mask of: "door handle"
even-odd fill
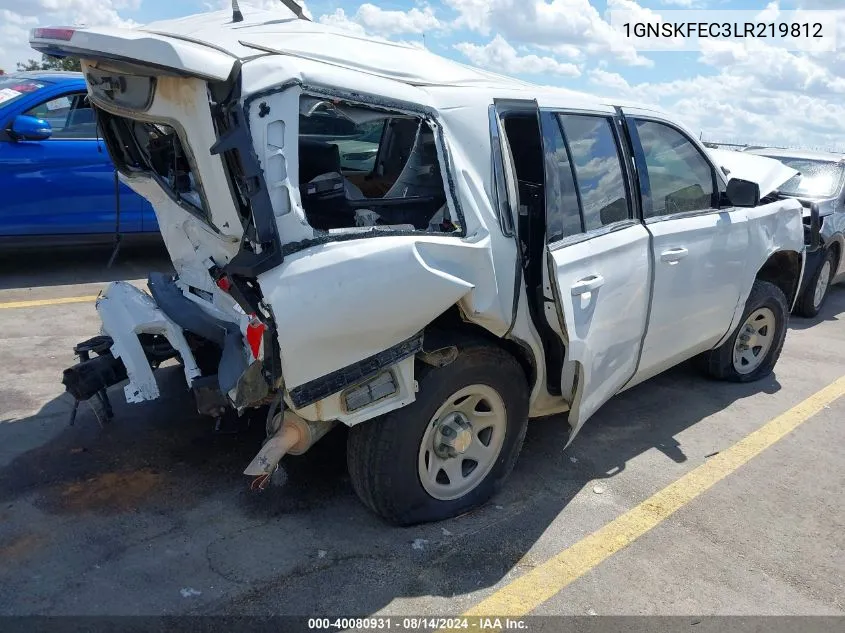
[[[688,249],[683,247],[674,248],[661,252],[661,261],[671,263],[675,263],[687,256],[689,253]]]
[[[596,290],[604,284],[604,278],[598,274],[593,274],[576,282],[576,283],[571,286],[571,292],[572,296],[577,296]]]

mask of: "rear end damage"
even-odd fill
[[[471,285],[436,272],[427,261],[439,256],[436,243],[421,253],[410,242],[372,247],[383,253],[377,276],[387,274],[386,284],[402,283],[391,270],[411,260],[431,291],[426,309],[405,333],[389,333],[397,342],[383,346],[370,342],[377,352],[327,368],[326,359],[310,377],[285,387],[277,320],[272,305],[296,313],[285,286],[322,283],[346,258],[333,256],[323,275],[307,274],[267,286],[274,296],[269,302],[258,278],[275,277],[283,261],[282,242],[264,174],[256,155],[240,90],[240,62],[234,61],[228,79],[177,76],[166,70],[112,58],[101,59],[93,52],[82,61],[105,144],[124,181],[153,203],[176,274],[150,274],[145,291],[123,281],[110,284],[95,302],[102,324],[102,336],[76,346],[80,362],[64,371],[63,383],[75,400],[74,415],[81,402],[100,403],[107,420],[113,414],[106,390],[125,381],[123,392],[128,403],[156,400],[160,394],[155,371],[165,360],[178,360],[200,413],[219,420],[229,412],[241,414],[269,406],[266,444],[245,471],[261,489],[285,453],[301,454],[322,437],[340,420],[351,425],[406,405],[415,399],[414,356],[422,350],[422,328],[442,310],[435,303],[453,304]],[[354,266],[342,276],[348,278],[363,273]]]
[[[106,390],[122,382],[127,403],[155,400],[160,394],[155,371],[163,361],[178,360],[201,413],[218,419],[231,410],[238,414],[283,400],[283,384],[274,316],[262,295],[257,276],[282,262],[281,244],[262,173],[254,153],[240,101],[240,62],[235,58],[189,42],[143,33],[78,32],[70,28],[34,31],[33,43],[55,54],[79,54],[105,144],[123,180],[153,204],[176,274],[151,273],[145,291],[123,281],[110,284],[99,296],[95,306],[102,323],[101,335],[74,347],[80,362],[64,371],[63,384],[75,401],[73,419],[81,402],[99,403],[106,419],[114,415]],[[302,451],[324,434],[303,425],[292,449]],[[282,432],[282,415],[267,428]],[[262,458],[265,474],[277,466]]]
[[[156,370],[162,359],[179,361],[200,413],[219,418],[232,410],[239,415],[267,407],[267,440],[244,472],[258,489],[265,487],[283,455],[304,453],[339,422],[358,430],[373,418],[402,420],[409,405],[416,421],[438,413],[437,441],[447,448],[419,456],[430,470],[433,487],[443,487],[440,460],[457,460],[484,480],[484,495],[507,474],[522,440],[531,386],[523,366],[499,348],[498,339],[516,331],[515,245],[461,207],[490,205],[482,183],[465,155],[450,153],[442,117],[413,88],[401,88],[408,100],[363,94],[348,88],[306,83],[294,70],[283,69],[263,92],[255,89],[255,79],[284,65],[261,54],[243,64],[234,56],[225,77],[218,71],[223,59],[214,51],[214,74],[203,74],[195,60],[172,69],[165,62],[171,38],[154,32],[126,37],[132,58],[122,58],[114,38],[99,32],[63,43],[42,43],[45,50],[80,55],[104,141],[124,181],[153,204],[176,275],[151,274],[146,291],[124,283],[111,283],[96,303],[104,335],[82,347],[96,346],[96,359],[88,355],[66,371],[64,383],[77,402],[100,400],[110,411],[106,390],[125,381],[124,393],[129,403],[159,398]],[[379,172],[340,174],[338,159],[353,160],[374,144],[386,155],[375,157]],[[341,116],[357,133],[366,126],[379,133],[369,141],[326,139]],[[350,454],[350,468],[360,478],[370,457],[359,445],[377,441],[359,432]],[[496,424],[483,427],[481,453],[470,458],[469,419],[481,423],[495,410]],[[470,184],[471,197],[458,197],[455,173]],[[137,45],[135,39],[155,41],[156,61]],[[484,333],[479,344],[464,350],[467,332]],[[178,55],[195,45],[181,39],[172,49]],[[475,383],[493,379],[496,394]],[[444,378],[448,370],[467,385]],[[519,325],[520,335],[530,339],[530,329]],[[81,49],[94,42],[99,50]],[[496,256],[494,244],[506,247]],[[244,97],[241,86],[253,86]]]

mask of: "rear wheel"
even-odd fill
[[[445,519],[465,512],[485,502],[496,492],[512,469],[522,445],[527,427],[529,390],[524,372],[513,357],[501,349],[489,346],[464,348],[455,361],[443,368],[421,367],[417,375],[419,391],[415,402],[378,419],[363,423],[350,429],[347,447],[347,460],[353,487],[365,505],[392,523],[406,525]]]
[[[809,318],[817,316],[823,305],[827,295],[836,265],[836,253],[828,249],[820,266],[802,294],[794,311],[801,316]]]
[[[756,280],[747,301],[740,326],[723,345],[702,355],[699,359],[704,370],[714,378],[736,382],[749,382],[761,379],[771,373],[780,355],[785,339],[789,313],[786,297],[780,288],[769,282]]]

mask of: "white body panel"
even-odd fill
[[[163,335],[182,356],[187,384],[202,375],[194,360],[193,355],[182,330],[158,308],[150,296],[126,282],[112,282],[96,301],[96,308],[104,328],[115,340],[111,350],[113,356],[122,360],[127,369],[129,383],[123,388],[127,402],[134,403],[157,399],[160,395],[156,380],[136,335],[142,333]]]
[[[494,280],[489,277],[489,248],[483,243],[471,246],[446,238],[440,241],[399,236],[328,243],[291,255],[279,268],[262,275],[259,280],[277,317],[286,387],[292,388],[369,357],[411,337],[458,301],[465,309],[474,302],[462,299],[471,292],[482,301],[495,298]]]
[[[744,274],[748,263],[749,233],[744,209],[730,209],[682,217],[668,217],[646,224],[652,236],[652,255],[654,263],[654,274],[649,323],[638,373],[638,380],[655,375],[698,353],[712,348],[729,329],[741,294],[747,281]]]
[[[577,363],[580,370],[579,393],[571,408],[569,423],[573,428],[570,440],[590,416],[603,404],[619,391],[635,372],[647,318],[649,295],[650,260],[648,249],[649,236],[645,228],[639,224],[571,244],[563,242],[550,246],[550,255],[553,262],[558,303],[563,317],[568,345],[565,363]]]
[[[218,139],[206,79],[224,81],[238,60],[242,66],[239,106],[244,106],[251,142],[270,200],[285,260],[256,278],[276,326],[285,393],[377,354],[417,334],[445,311],[456,305],[463,319],[528,351],[533,377],[529,415],[538,416],[572,408],[570,419],[575,431],[611,396],[686,357],[717,345],[734,330],[758,271],[774,251],[804,251],[800,204],[795,201],[628,226],[596,236],[553,245],[549,253],[560,319],[556,327],[567,349],[560,396],[550,395],[545,386],[548,373],[537,328],[530,316],[515,238],[502,232],[495,208],[488,109],[496,99],[536,99],[540,107],[614,114],[617,103],[564,90],[537,87],[451,62],[415,48],[365,40],[317,24],[289,19],[277,12],[245,11],[246,21],[234,25],[227,11],[149,25],[140,30],[79,29],[68,43],[32,40],[42,48],[84,51],[85,64],[122,57],[160,69],[197,77],[159,76],[155,100],[146,111],[128,112],[107,103],[96,104],[113,115],[174,126],[183,142],[214,230],[165,193],[158,180],[141,174],[125,180],[153,203],[184,294],[211,315],[246,326],[247,317],[209,275],[211,265],[224,266],[238,254],[244,232],[222,159],[208,152]],[[311,90],[420,113],[433,129],[450,212],[462,211],[463,234],[416,233],[356,237],[352,228],[312,241],[316,233],[307,223],[298,188],[298,96]],[[139,331],[161,331],[180,352],[186,344],[150,300],[125,292],[125,310],[101,309],[107,332],[115,338],[115,351],[131,369],[132,397],[157,397],[151,372],[131,342]],[[304,418],[357,424],[415,400],[414,358],[395,363],[399,391],[354,413],[345,412],[338,392],[296,411]],[[683,247],[688,255],[677,261],[663,261],[663,252]],[[779,178],[764,171],[754,174],[766,187]],[[189,285],[211,295],[207,302],[188,292]],[[120,286],[110,288],[107,301],[117,301]],[[185,364],[189,385],[198,370]],[[130,315],[135,304],[143,307],[137,320]]]
[[[717,149],[708,149],[708,153],[713,157],[714,162],[729,173],[725,174],[730,178],[738,178],[758,183],[760,187],[760,194],[763,198],[799,172],[773,159],[742,152]],[[773,167],[772,162],[777,163]]]

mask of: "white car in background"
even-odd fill
[[[746,383],[769,375],[780,355],[805,262],[802,206],[792,198],[761,205],[761,197],[796,173],[773,160],[757,159],[748,179],[728,177],[693,135],[668,115],[648,107],[536,86],[455,63],[418,48],[365,39],[280,10],[247,9],[241,22],[225,10],[136,28],[50,28],[33,30],[30,43],[40,52],[79,56],[110,154],[126,182],[153,203],[177,275],[150,274],[149,295],[127,283],[113,282],[96,301],[104,335],[76,346],[82,361],[65,371],[64,384],[79,403],[128,378],[123,392],[131,403],[159,398],[154,368],[167,357],[178,357],[201,412],[213,415],[269,407],[266,442],[244,472],[263,489],[285,453],[303,453],[337,423],[350,427],[347,456],[353,487],[367,506],[391,522],[409,524],[455,516],[483,503],[500,487],[517,460],[529,419],[568,411],[569,442],[608,398],[690,358],[697,358],[707,375]],[[367,172],[343,169],[337,144],[300,134],[312,116],[383,124],[374,166]]]

